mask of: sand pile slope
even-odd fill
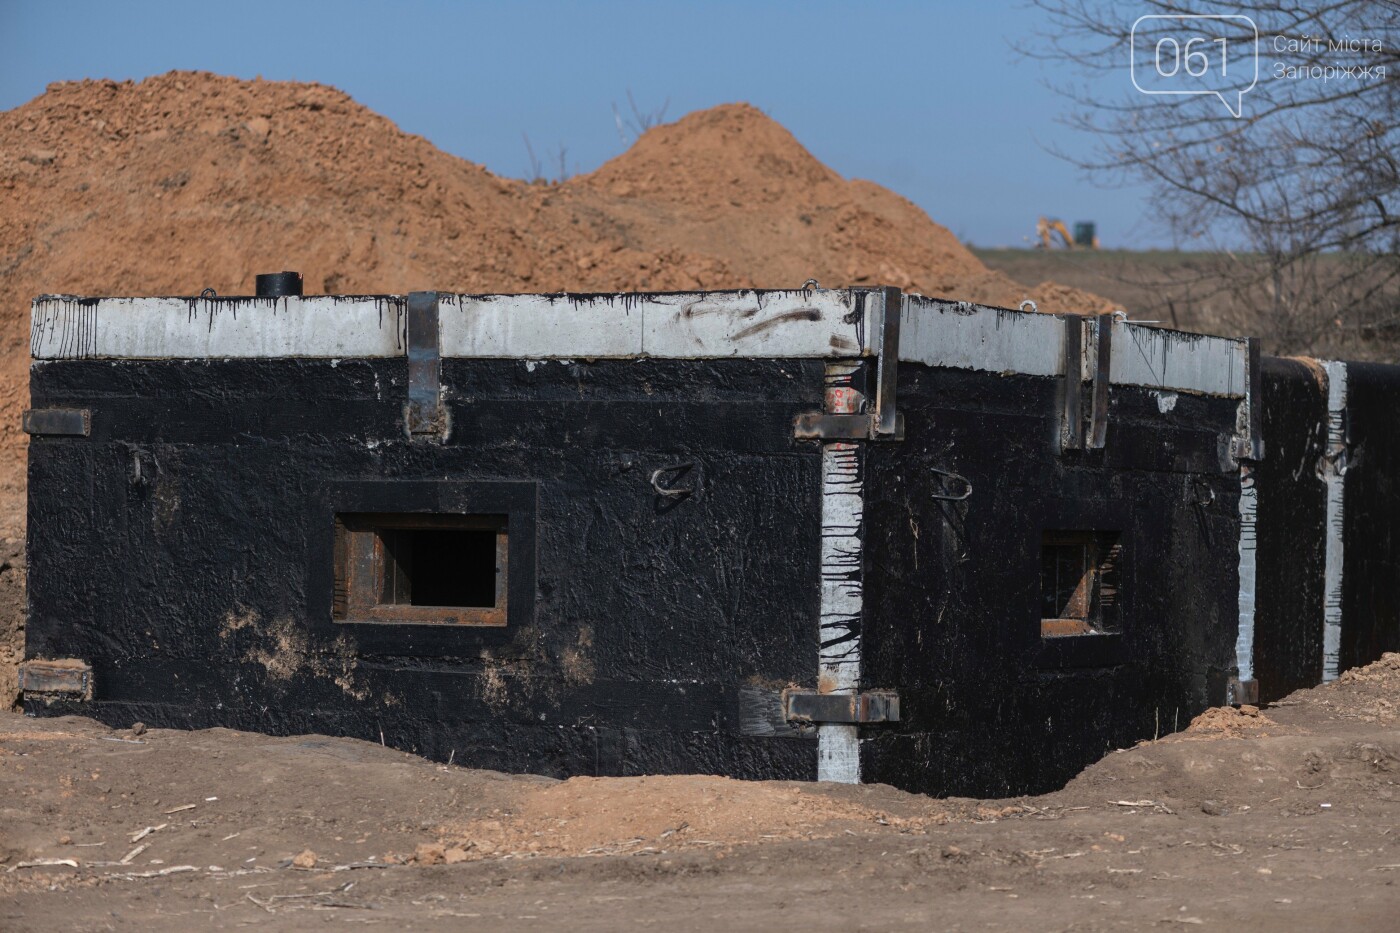
[[[0,385],[0,535],[16,533],[22,518],[22,440],[16,429],[25,390],[27,303],[37,293],[136,294],[250,293],[256,272],[290,268],[306,273],[308,292],[386,292],[428,287],[475,291],[536,291],[794,286],[813,276],[827,286],[879,282],[931,294],[1007,305],[1034,296],[1045,310],[1098,310],[1104,302],[1094,296],[1053,287],[1031,290],[989,270],[914,204],[872,183],[845,180],[815,159],[787,131],[753,107],[736,103],[701,112],[648,132],[627,152],[590,174],[551,186],[506,179],[445,153],[325,85],[251,81],[185,71],[136,82],[87,81],[59,84],[0,118]]]

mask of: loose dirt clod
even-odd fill
[[[1238,708],[1226,707],[1210,708],[1192,720],[1181,735],[1192,737],[1236,737],[1265,729],[1274,724],[1273,720],[1261,713],[1257,707],[1245,706]]]
[[[435,843],[421,843],[416,847],[413,857],[415,863],[421,865],[431,865],[440,864],[445,861],[445,849],[443,845]]]

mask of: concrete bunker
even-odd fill
[[[1267,435],[1257,343],[1168,331],[1123,320],[1011,311],[870,288],[651,294],[304,296],[288,288],[253,298],[38,298],[33,305],[29,483],[29,616],[25,708],[38,716],[80,711],[108,722],[353,735],[473,766],[556,775],[704,772],[742,777],[875,781],[932,793],[995,795],[1051,789],[1107,750],[1183,725],[1207,706],[1254,697],[1255,586],[1273,570],[1261,543],[1256,568],[1252,506]],[[1389,636],[1357,638],[1357,662]]]

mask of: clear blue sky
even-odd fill
[[[872,179],[910,198],[963,239],[979,245],[1024,245],[1038,214],[1097,221],[1104,246],[1165,246],[1166,234],[1146,218],[1142,190],[1100,188],[1044,149],[1049,144],[1074,153],[1093,153],[1094,142],[1056,124],[1067,105],[1041,83],[1070,77],[1017,57],[1009,46],[1042,26],[1038,14],[1018,3],[866,2],[458,2],[339,0],[183,0],[0,0],[0,109],[9,109],[40,94],[48,82],[89,77],[140,78],[172,69],[200,69],[247,78],[313,80],[333,85],[439,147],[513,177],[530,170],[521,134],[528,134],[538,154],[565,144],[571,171],[588,171],[622,151],[610,104],[624,108],[629,88],[644,110],[669,102],[667,120],[722,102],[747,100],[785,124],[813,153],[845,176]],[[1128,3],[1122,13],[1129,21],[1143,11]]]

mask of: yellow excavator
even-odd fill
[[[1063,221],[1057,218],[1047,218],[1042,216],[1037,220],[1036,231],[1037,237],[1036,248],[1051,249],[1057,247],[1056,236],[1060,248],[1072,250],[1077,249],[1099,249],[1099,242],[1093,221],[1076,222],[1073,235]]]

